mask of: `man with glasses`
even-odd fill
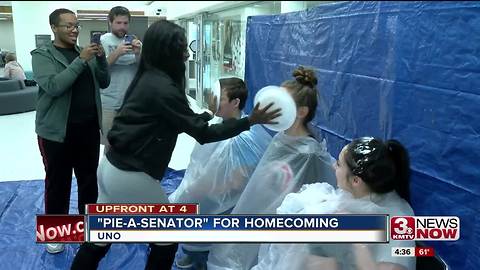
[[[107,61],[102,46],[97,44],[91,44],[82,49],[76,45],[80,27],[75,14],[67,9],[57,9],[50,14],[49,19],[50,25],[55,37],[54,41],[32,51],[32,67],[35,79],[40,87],[37,100],[35,125],[39,146],[46,172],[45,183],[45,214],[68,214],[72,176],[72,169],[77,179],[78,191],[78,209],[81,214],[85,214],[85,204],[96,202],[98,194],[96,171],[98,166],[100,141],[101,105],[99,89],[108,87],[110,80]],[[58,253],[64,250],[64,246],[60,244],[47,244],[47,252],[52,253]]]
[[[127,8],[120,6],[116,6],[111,9],[108,16],[111,32],[102,35],[100,39],[102,45],[105,50],[111,76],[111,83],[108,88],[101,90],[102,107],[103,111],[102,133],[101,143],[105,145],[105,153],[109,147],[107,135],[112,126],[113,121],[122,103],[126,91],[132,81],[138,66],[141,46],[141,42],[133,35],[128,35],[129,26],[131,15]]]

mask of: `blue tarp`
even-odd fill
[[[480,263],[480,193],[480,7],[480,2],[342,2],[321,5],[305,11],[269,16],[248,17],[246,48],[246,72],[245,79],[250,92],[246,110],[251,111],[254,94],[264,86],[272,84],[278,85],[285,80],[292,78],[291,73],[296,66],[303,65],[314,67],[318,76],[320,100],[313,124],[315,131],[327,139],[329,149],[336,157],[343,146],[353,138],[364,136],[374,136],[386,139],[394,138],[402,142],[410,152],[412,174],[411,181],[412,205],[417,215],[450,215],[459,216],[461,220],[461,240],[454,242],[436,242],[426,243],[435,247],[437,254],[444,258],[452,269],[477,269]]]
[[[31,181],[0,182],[0,249],[0,268],[7,270],[13,269],[60,270],[69,269],[78,248],[78,244],[67,244],[64,252],[53,255],[47,253],[43,244],[35,244],[35,215],[44,213],[44,180],[34,180]],[[144,269],[147,258],[148,244],[114,244],[107,255],[100,263],[99,270],[116,269],[134,270],[139,269]],[[185,170],[177,171],[168,168],[161,184],[167,194],[172,193],[182,180]],[[70,214],[77,214],[77,187],[75,178],[72,184],[72,191],[70,203]]]

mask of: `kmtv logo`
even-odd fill
[[[390,218],[390,235],[391,240],[426,240],[430,241],[435,240],[458,240],[460,235],[460,221],[458,217],[448,216],[399,216]]]

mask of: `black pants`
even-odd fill
[[[69,210],[72,176],[72,169],[77,179],[78,193],[78,209],[80,214],[85,214],[85,205],[89,203],[96,203],[98,195],[97,178],[96,172],[98,166],[100,137],[98,121],[93,121],[88,123],[76,124],[69,124],[67,127],[66,137],[63,143],[56,142],[38,137],[38,143],[43,160],[46,172],[45,183],[45,214],[68,214]]]

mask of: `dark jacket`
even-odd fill
[[[100,58],[94,57],[86,63],[78,57],[74,61],[69,64],[67,60],[60,51],[55,48],[51,42],[41,47],[32,51],[32,67],[35,79],[39,86],[36,108],[36,116],[35,125],[36,133],[41,137],[52,141],[63,142],[66,135],[66,130],[70,108],[72,93],[71,88],[77,78],[88,65],[94,78],[95,90],[95,97],[98,120],[101,124],[101,103],[99,89],[108,87],[110,80],[110,76],[108,70],[108,65],[105,56]],[[79,53],[81,48],[75,45],[75,48]]]
[[[185,95],[167,74],[158,70],[149,70],[144,73],[132,91],[126,93],[125,101],[113,123],[112,129],[107,135],[111,148],[107,153],[108,160],[119,169],[134,171],[142,171],[157,179],[162,179],[169,162],[179,133],[185,132],[194,138],[201,144],[223,140],[237,135],[244,131],[249,129],[250,125],[248,118],[226,120],[221,124],[209,125],[207,121],[211,118],[208,113],[196,114],[189,107]]]

